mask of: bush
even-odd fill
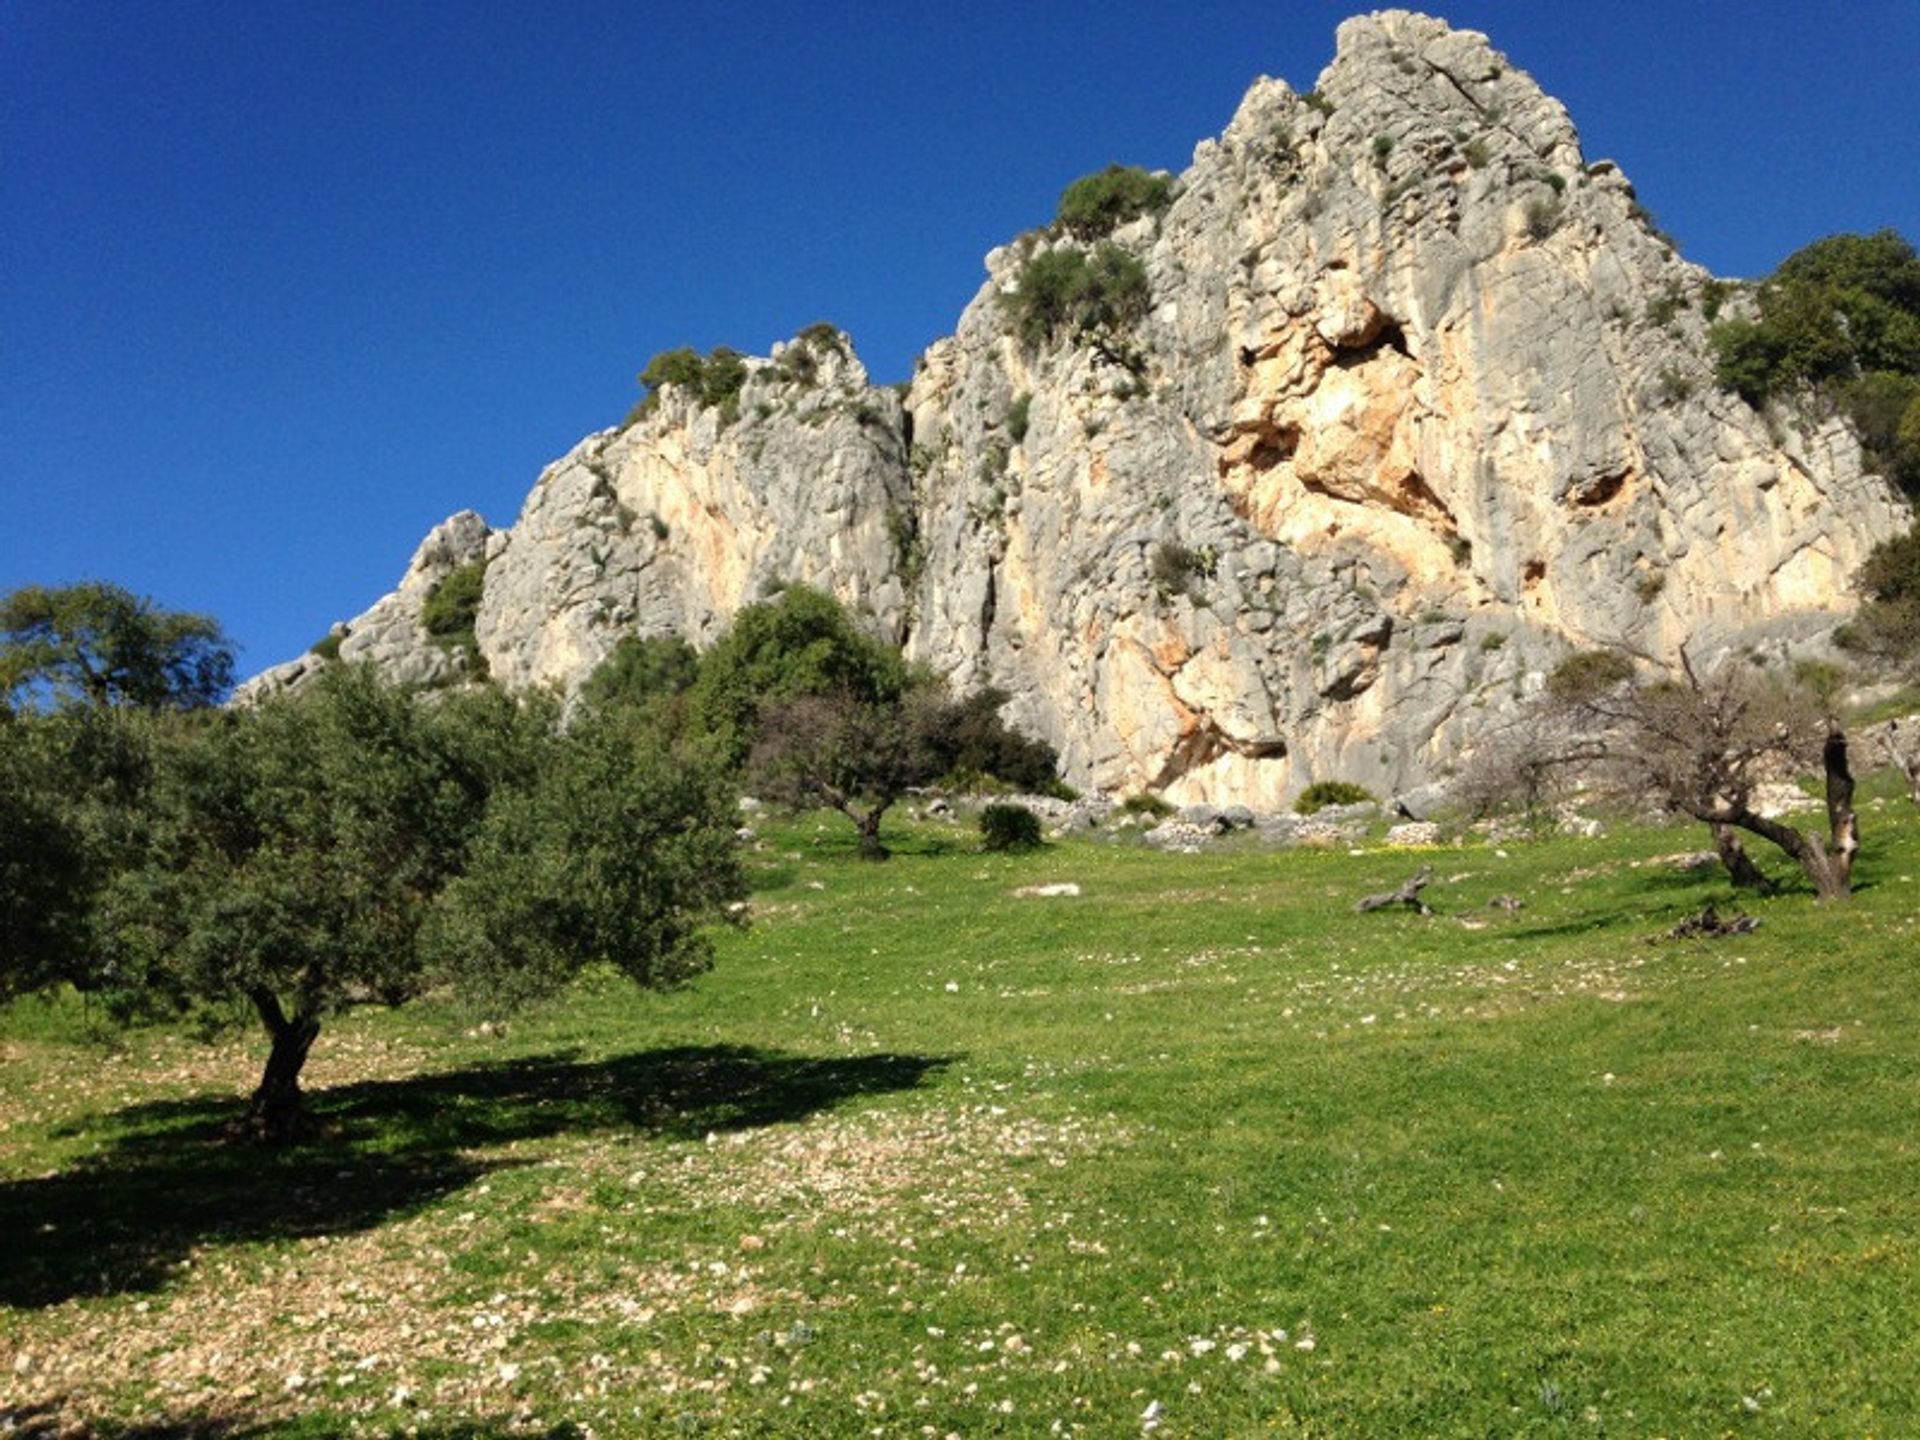
[[[1128,797],[1119,805],[1120,812],[1124,815],[1153,820],[1161,820],[1174,816],[1176,808],[1160,797],[1148,792],[1142,792]]]
[[[1041,823],[1034,812],[1019,804],[995,803],[984,808],[979,817],[979,826],[983,841],[983,848],[989,851],[1021,851],[1039,848],[1042,843]]]
[[[434,584],[428,593],[422,607],[421,621],[428,634],[444,647],[465,649],[476,656],[478,652],[475,625],[484,587],[486,560],[479,559],[457,567]]]
[[[955,701],[943,702],[928,714],[924,728],[926,743],[932,748],[942,772],[953,781],[976,787],[980,780],[997,781],[1029,793],[1052,794],[1059,789],[1057,752],[1046,742],[1026,736],[1008,726],[1000,713],[1011,697],[1004,689],[985,687]]]
[[[1007,299],[1018,334],[1028,345],[1037,347],[1068,333],[1077,339],[1109,344],[1145,316],[1149,303],[1149,285],[1144,265],[1112,242],[1101,242],[1091,253],[1072,247],[1058,247],[1035,256],[1022,269],[1015,292]]]
[[[1347,781],[1316,781],[1304,790],[1295,803],[1296,814],[1311,815],[1324,808],[1374,802],[1378,798],[1362,786]]]
[[[909,688],[909,672],[897,649],[863,632],[834,598],[805,586],[793,585],[773,599],[746,606],[737,613],[728,631],[704,657],[687,698],[692,726],[711,737],[738,763],[745,761],[753,747],[763,709],[797,698],[844,695],[863,705],[895,705]]]
[[[1031,404],[1033,397],[1031,392],[1022,392],[1010,405],[1006,419],[1006,427],[1009,438],[1016,444],[1022,443],[1029,429]]]
[[[1730,320],[1715,326],[1711,336],[1721,382],[1756,406],[1793,385],[1824,387],[1879,372],[1894,376],[1920,377],[1920,257],[1909,242],[1890,229],[1868,236],[1841,234],[1820,240],[1789,256],[1758,289],[1759,320]],[[1875,415],[1855,409],[1854,401],[1885,397],[1857,391],[1836,395],[1864,432]]]
[[[336,631],[331,631],[310,647],[310,653],[323,660],[338,660],[344,636]]]
[[[1576,653],[1560,663],[1548,677],[1547,687],[1550,695],[1562,704],[1579,703],[1632,679],[1634,671],[1632,661],[1618,651],[1595,650]]]
[[[698,673],[699,658],[693,647],[679,635],[631,636],[624,636],[587,679],[580,691],[580,701],[590,711],[624,708],[649,709],[672,703],[690,689]]]
[[[1062,194],[1055,221],[1067,233],[1083,240],[1096,240],[1140,216],[1162,212],[1171,202],[1171,179],[1164,175],[1154,175],[1138,167],[1111,165],[1104,170],[1075,181]]]
[[[1195,549],[1179,542],[1164,542],[1156,547],[1150,567],[1151,578],[1156,592],[1164,599],[1180,594],[1190,594],[1195,579],[1213,577],[1217,567],[1217,557],[1211,549]]]
[[[665,386],[676,386],[694,396],[703,407],[721,407],[724,419],[737,414],[738,396],[749,374],[744,357],[729,347],[719,346],[703,358],[693,349],[685,347],[656,354],[638,376],[638,382],[647,393],[629,418],[633,419],[650,412],[658,395]]]

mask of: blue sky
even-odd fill
[[[0,0],[0,588],[98,577],[221,619],[240,646],[243,673],[289,657],[390,588],[425,530],[463,506],[509,524],[542,464],[626,413],[647,356],[680,343],[758,351],[820,318],[846,327],[878,380],[904,379],[919,348],[951,329],[991,247],[1048,218],[1066,182],[1113,161],[1181,169],[1262,72],[1311,86],[1350,7],[1295,0],[1237,3],[880,4],[338,3],[190,0]],[[1884,0],[1836,6],[1757,0],[1662,4],[1489,0],[1435,7],[1453,23],[1480,29],[1571,109],[1589,158],[1616,158],[1687,255],[1724,274],[1758,275],[1818,235],[1891,226],[1920,241],[1920,2]]]

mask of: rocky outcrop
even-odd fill
[[[830,591],[956,684],[995,683],[1014,694],[1009,718],[1058,745],[1073,784],[1275,809],[1314,779],[1350,779],[1384,794],[1436,775],[1571,647],[1623,643],[1650,654],[1812,642],[1830,628],[1866,550],[1907,523],[1902,502],[1869,474],[1843,421],[1761,415],[1714,384],[1705,331],[1711,277],[1673,252],[1611,163],[1587,163],[1567,113],[1477,34],[1392,11],[1348,22],[1314,93],[1258,80],[1222,137],[1201,143],[1164,213],[1131,221],[1110,238],[1145,266],[1152,304],[1121,344],[1023,343],[1008,316],[1025,264],[1068,237],[1035,232],[988,256],[988,279],[951,336],[924,354],[905,396],[870,385],[844,337],[812,332],[750,367],[737,401],[716,407],[670,385],[635,423],[591,437],[542,475],[513,529],[482,536],[489,563],[476,640],[496,679],[578,684],[622,634],[674,631],[704,643],[770,585],[802,580]],[[401,675],[432,666],[418,623],[419,557],[400,591],[348,626],[340,655],[366,654]]]

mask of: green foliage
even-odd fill
[[[1563,213],[1563,208],[1559,200],[1536,199],[1529,202],[1525,210],[1525,220],[1527,232],[1534,241],[1543,241],[1550,237],[1559,224]]]
[[[711,967],[711,947],[703,928],[745,893],[733,840],[737,794],[710,753],[666,745],[640,710],[589,713],[571,727],[534,783],[505,790],[488,808],[462,871],[452,882],[421,945],[436,974],[494,1006],[516,1004],[550,993],[586,964],[608,965],[647,989],[673,987]]]
[[[588,717],[562,736],[556,704],[540,696],[518,701],[490,688],[420,702],[361,667],[336,666],[297,692],[150,732],[138,794],[111,807],[121,840],[87,843],[107,854],[86,894],[89,964],[66,975],[125,1014],[161,1009],[221,1017],[244,1005],[258,1016],[274,1043],[251,1114],[260,1133],[279,1139],[298,1133],[300,1068],[325,1019],[360,999],[398,1002],[444,982],[508,1003],[551,988],[585,963],[610,962],[646,984],[672,981],[700,960],[693,932],[738,885],[727,845],[733,815],[712,761],[641,735],[637,716]]]
[[[1836,633],[1836,639],[1847,649],[1901,669],[1920,665],[1920,521],[1906,534],[1876,544],[1854,579],[1865,600],[1855,618]]]
[[[1314,782],[1305,788],[1294,804],[1296,813],[1309,816],[1324,808],[1375,802],[1377,797],[1361,785],[1335,780]]]
[[[1150,565],[1150,577],[1156,592],[1163,600],[1182,594],[1191,595],[1198,579],[1211,578],[1216,573],[1217,557],[1210,549],[1197,549],[1176,541],[1166,541],[1156,546]]]
[[[1023,392],[1015,398],[1009,407],[1006,418],[1006,428],[1009,438],[1017,445],[1024,441],[1029,427],[1032,392]]]
[[[936,774],[954,781],[984,777],[1032,793],[1053,793],[1059,785],[1057,751],[1045,742],[1024,735],[1008,726],[1000,714],[1011,698],[1004,689],[985,687],[958,699],[936,703],[925,717],[926,742],[933,753]]]
[[[777,598],[743,607],[722,639],[702,659],[699,676],[689,693],[689,718],[696,731],[713,735],[735,763],[744,762],[753,748],[762,707],[804,696],[850,695],[859,702],[896,702],[908,689],[909,673],[897,650],[860,630],[835,599],[808,586],[788,586]]]
[[[889,856],[879,828],[886,812],[912,786],[927,784],[940,773],[940,760],[928,743],[928,711],[939,703],[932,685],[923,684],[896,698],[869,698],[846,691],[795,695],[762,707],[746,773],[758,795],[793,810],[824,806],[840,811],[856,824],[863,857],[881,861]]]
[[[621,709],[640,711],[658,710],[672,705],[690,689],[698,675],[699,657],[691,645],[678,635],[639,636],[629,635],[623,637],[586,680],[580,691],[581,704],[593,712]]]
[[[1755,405],[1798,385],[1827,391],[1846,406],[1862,432],[1875,431],[1869,442],[1883,464],[1900,462],[1886,446],[1899,425],[1883,412],[1889,392],[1901,380],[1920,377],[1920,254],[1898,233],[1887,229],[1871,235],[1841,234],[1815,242],[1787,258],[1758,289],[1759,319],[1721,321],[1711,333],[1720,381]],[[1863,388],[1859,382],[1878,373],[1889,379]]]
[[[1162,820],[1176,814],[1176,808],[1159,796],[1148,792],[1141,792],[1124,798],[1119,807],[1121,814],[1145,819]]]
[[[1007,301],[1017,332],[1026,344],[1037,347],[1066,336],[1078,342],[1112,346],[1146,314],[1150,297],[1146,269],[1135,257],[1111,242],[1103,241],[1090,252],[1066,245],[1038,254],[1023,266],[1016,288]]]
[[[1097,240],[1142,215],[1161,213],[1171,202],[1171,181],[1168,176],[1152,174],[1138,167],[1111,165],[1104,170],[1078,179],[1063,192],[1056,215],[1057,226],[1081,241]]]
[[[1646,320],[1649,325],[1659,328],[1668,328],[1677,317],[1691,306],[1691,299],[1684,289],[1674,284],[1647,304]]]
[[[820,359],[826,355],[844,354],[844,345],[839,330],[828,322],[819,322],[804,328],[782,352],[780,363],[781,373],[788,382],[804,386],[811,386],[818,382]]]
[[[1839,392],[1840,400],[1858,432],[1868,465],[1896,483],[1910,495],[1920,497],[1920,374],[1903,374],[1887,371],[1873,371],[1846,382]]]
[[[1485,168],[1491,161],[1490,149],[1484,140],[1476,138],[1467,142],[1462,149],[1462,154],[1470,168],[1479,169]]]
[[[1377,134],[1372,139],[1371,152],[1374,163],[1378,166],[1384,167],[1394,147],[1395,142],[1394,137],[1388,134]]]
[[[322,660],[333,661],[339,658],[344,635],[337,631],[331,631],[312,645],[309,652]]]
[[[1334,113],[1334,104],[1317,88],[1304,93],[1301,97],[1302,101],[1310,108],[1324,116],[1329,116]]]
[[[62,981],[85,985],[99,976],[93,949],[94,913],[100,893],[141,837],[159,728],[190,722],[172,714],[150,715],[127,708],[70,706],[46,713],[0,709],[0,915],[0,1000]]]
[[[977,819],[984,849],[991,852],[1015,852],[1039,849],[1043,843],[1040,818],[1026,806],[1008,803],[994,803],[986,806]]]
[[[0,597],[0,704],[24,707],[44,703],[182,710],[218,703],[232,686],[233,649],[217,622],[207,616],[165,610],[119,586],[103,582],[84,582],[61,587],[27,586]]]
[[[443,648],[462,650],[474,662],[478,661],[479,653],[475,627],[483,592],[487,562],[482,558],[462,564],[446,574],[431,587],[422,605],[421,622],[428,634]]]
[[[1578,704],[1597,696],[1632,679],[1634,672],[1632,660],[1616,650],[1593,650],[1575,653],[1559,663],[1548,678],[1548,693],[1561,704]]]
[[[729,347],[717,346],[704,358],[690,346],[661,352],[652,357],[637,379],[646,394],[629,418],[630,422],[649,412],[659,393],[669,385],[689,393],[704,407],[721,407],[724,420],[738,415],[738,396],[749,374],[744,356]]]

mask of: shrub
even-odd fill
[[[428,634],[445,648],[465,650],[477,658],[478,653],[475,624],[484,586],[486,560],[479,559],[457,567],[437,581],[429,591],[422,606],[421,621]]]
[[[1545,241],[1558,226],[1562,215],[1562,205],[1556,200],[1535,199],[1528,204],[1525,211],[1526,228],[1530,237],[1537,241]]]
[[[1561,662],[1548,677],[1548,692],[1557,701],[1568,704],[1577,703],[1606,691],[1633,678],[1633,665],[1629,658],[1616,650],[1580,651]]]
[[[337,631],[331,631],[310,647],[310,653],[321,659],[329,661],[338,659],[344,635]]]
[[[1690,299],[1684,291],[1676,287],[1671,287],[1647,304],[1646,318],[1649,325],[1662,328],[1669,326],[1681,312],[1690,306]]]
[[[1022,734],[1008,725],[1000,713],[1011,698],[1004,689],[985,687],[968,695],[930,707],[923,726],[924,739],[950,782],[960,782],[959,788],[977,788],[982,780],[1004,783],[1029,793],[1054,794],[1058,789],[1058,754],[1049,743]]]
[[[1030,419],[1030,408],[1033,397],[1031,392],[1022,392],[1010,405],[1006,418],[1006,427],[1008,435],[1015,444],[1022,443],[1028,431]]]
[[[1169,541],[1157,545],[1150,567],[1151,578],[1156,592],[1164,599],[1182,593],[1190,594],[1195,579],[1213,577],[1217,566],[1217,557],[1211,549],[1195,549],[1179,542]]]
[[[1157,795],[1145,791],[1128,797],[1119,806],[1121,814],[1147,819],[1160,820],[1174,816],[1176,808]]]
[[[1394,147],[1395,141],[1393,136],[1386,134],[1378,134],[1373,137],[1371,148],[1372,158],[1377,166],[1384,166]]]
[[[656,354],[636,378],[646,393],[629,417],[630,421],[650,412],[658,394],[666,386],[675,386],[691,394],[703,407],[720,407],[724,421],[738,416],[738,396],[749,374],[744,355],[728,347],[719,346],[703,358],[689,346]]]
[[[984,808],[978,820],[984,850],[1002,852],[1038,849],[1042,843],[1041,823],[1037,815],[1024,806],[1010,803],[993,803]]]
[[[1482,139],[1473,139],[1464,146],[1462,153],[1469,167],[1476,169],[1484,168],[1490,163],[1491,155],[1487,144]]]
[[[1067,233],[1083,240],[1099,239],[1144,214],[1158,214],[1171,202],[1171,178],[1152,174],[1138,167],[1111,165],[1104,170],[1075,180],[1062,194],[1055,221]]]
[[[1059,247],[1035,256],[1022,269],[1015,292],[1007,299],[1018,334],[1027,344],[1038,347],[1067,333],[1079,340],[1109,345],[1147,313],[1150,290],[1144,265],[1121,248],[1104,240],[1091,253],[1072,247]]]
[[[1313,782],[1297,798],[1294,808],[1298,814],[1311,815],[1324,808],[1374,802],[1378,799],[1364,787],[1349,782],[1330,780]]]
[[[679,635],[624,636],[584,682],[579,699],[592,712],[625,707],[643,709],[673,701],[690,689],[698,674],[699,657],[691,645]]]
[[[1721,382],[1756,406],[1795,384],[1822,388],[1879,371],[1898,376],[1920,376],[1920,257],[1909,242],[1890,229],[1868,236],[1841,234],[1819,240],[1788,257],[1757,290],[1759,319],[1728,321],[1716,326],[1711,336]],[[1853,416],[1862,428],[1871,417]]]

